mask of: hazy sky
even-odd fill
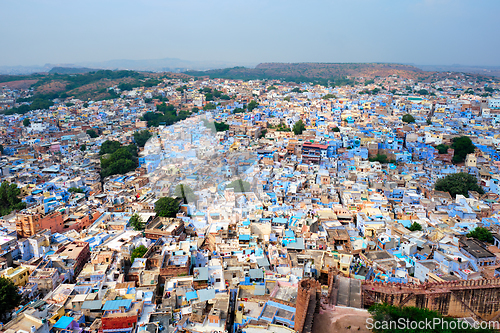
[[[53,64],[120,59],[136,59],[179,58],[189,60],[228,61],[246,63],[273,62],[388,62],[430,64],[500,65],[500,0],[246,0],[21,0],[0,0],[0,66]]]

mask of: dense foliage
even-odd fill
[[[163,217],[176,217],[176,215],[179,210],[180,205],[177,199],[169,197],[163,197],[156,201],[155,206],[155,211],[158,216]]]
[[[413,123],[415,122],[415,118],[411,115],[410,114],[406,114],[402,117],[402,121],[408,123]]]
[[[0,277],[0,319],[6,319],[9,312],[19,305],[21,302],[21,296],[19,293],[18,287],[9,279],[4,277]]]
[[[29,118],[25,118],[23,121],[23,126],[26,127],[30,126],[30,120]]]
[[[467,237],[472,237],[484,242],[493,243],[493,236],[491,232],[486,228],[482,227],[476,227],[474,230],[470,231],[467,235]]]
[[[455,138],[454,137],[453,142],[451,148],[455,149],[454,150],[453,162],[455,163],[459,163],[465,161],[466,155],[472,153],[475,151],[475,147],[471,140],[468,136],[463,136]]]
[[[327,94],[323,96],[322,99],[326,100],[331,99],[335,99],[336,97],[335,95],[331,94]]]
[[[30,111],[35,110],[39,110],[48,109],[54,105],[53,100],[59,96],[56,92],[52,94],[37,94],[28,100],[28,102],[31,101],[30,105],[26,104],[20,105],[19,107],[6,110],[2,112],[7,115],[20,114],[24,114]]]
[[[241,180],[242,179],[238,179],[234,181],[233,181],[226,186],[226,188],[230,189],[230,188],[234,189],[234,192],[249,192],[251,187],[251,185],[249,182]]]
[[[420,231],[422,230],[422,226],[418,223],[417,222],[413,222],[410,227],[409,230],[412,231]]]
[[[177,112],[174,106],[168,105],[164,102],[157,106],[157,112],[148,112],[140,119],[147,121],[148,127],[157,127],[161,125],[168,126],[185,119],[189,117],[190,113],[189,111],[184,111],[184,110]]]
[[[305,129],[305,125],[301,119],[300,119],[294,124],[293,129],[293,131],[295,135],[298,135],[302,134]]]
[[[465,326],[459,325],[457,319],[444,317],[437,312],[423,308],[409,307],[401,307],[385,304],[375,304],[368,309],[372,317],[367,322],[367,328],[376,333],[415,333],[419,332],[432,333],[452,333],[459,332],[463,333],[476,332],[492,333],[494,330],[484,329],[465,328]],[[435,325],[423,326],[426,321],[431,323],[436,322],[441,324]],[[401,325],[403,322],[405,326]]]
[[[141,217],[137,214],[133,214],[129,220],[129,224],[133,227],[134,230],[139,231],[144,230],[145,226],[145,224]]]
[[[435,147],[438,151],[439,154],[447,154],[449,147],[449,146],[442,144],[440,144]]]
[[[131,262],[135,262],[133,261],[137,258],[142,258],[147,251],[147,248],[143,245],[141,245],[137,247],[132,251],[131,258]]]
[[[477,184],[477,179],[472,175],[465,173],[461,172],[461,173],[450,174],[436,182],[435,187],[436,190],[440,191],[449,192],[452,197],[456,197],[457,193],[468,197],[468,191],[475,191],[481,194],[485,193],[484,192],[483,188]]]
[[[224,122],[214,122],[214,125],[216,132],[221,132],[229,130],[229,125]]]
[[[177,185],[174,192],[174,196],[178,198],[182,198],[184,203],[186,204],[192,202],[194,202],[197,198],[193,190],[188,186],[183,184],[178,184],[180,185]]]
[[[144,147],[146,143],[152,136],[151,132],[150,132],[147,130],[144,130],[140,131],[134,132],[133,137],[134,135],[134,140],[138,147]]]
[[[97,138],[99,136],[97,132],[93,129],[89,129],[86,131],[86,135],[87,134],[92,138]]]
[[[259,104],[254,100],[252,100],[252,101],[248,103],[247,108],[249,112],[250,110],[250,112],[254,109],[258,107]]]
[[[203,110],[208,111],[208,110],[212,110],[216,109],[216,105],[212,103],[207,103],[203,108]]]
[[[11,184],[5,180],[0,186],[0,216],[4,216],[10,214],[14,210],[21,210],[25,208],[26,204],[19,198],[21,191],[16,184]]]
[[[279,124],[275,126],[269,125],[268,124],[268,128],[273,129],[274,129],[279,132],[289,132],[293,131],[289,127],[282,123]]]
[[[85,191],[83,189],[75,187],[70,187],[68,190],[68,192],[73,193],[84,193]]]
[[[102,144],[99,154],[107,156],[101,156],[101,177],[105,178],[111,175],[120,174],[124,174],[135,169],[138,165],[137,152],[137,148],[135,145],[123,146],[117,141],[110,141],[108,140]]]
[[[371,162],[378,162],[382,164],[391,163],[395,163],[395,161],[393,160],[389,160],[387,156],[388,155],[382,154],[377,154],[377,156],[375,157],[370,157],[369,160]]]

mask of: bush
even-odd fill
[[[422,226],[418,223],[417,222],[413,222],[410,227],[409,230],[412,231],[420,231],[422,230]]]
[[[10,214],[14,210],[21,210],[26,208],[26,204],[19,198],[21,191],[16,184],[11,184],[5,180],[0,186],[0,216],[4,216]]]
[[[442,144],[440,144],[435,147],[438,151],[439,154],[447,154],[449,147],[449,146]]]
[[[4,277],[0,277],[0,319],[7,319],[7,314],[21,303],[21,295],[19,294],[19,290],[17,286],[9,279]]]
[[[233,188],[235,193],[248,192],[249,192],[251,187],[251,185],[249,182],[241,180],[242,179],[237,179],[226,186],[226,188]]]
[[[466,155],[472,153],[475,151],[475,147],[471,140],[468,136],[462,136],[453,139],[452,147],[454,150],[453,162],[455,163],[459,163],[465,161]]]
[[[415,118],[411,115],[410,114],[406,114],[402,117],[402,121],[408,123],[413,123],[415,122]]]
[[[483,195],[484,191],[477,183],[477,179],[472,175],[465,173],[456,173],[448,175],[442,179],[438,180],[435,185],[435,190],[451,193],[449,194],[453,197],[456,197],[457,193],[468,197],[468,191],[475,191]]]
[[[70,187],[68,190],[68,192],[73,193],[84,193],[85,191],[83,189],[74,187]]]
[[[175,199],[170,197],[163,197],[156,201],[155,206],[155,211],[158,216],[163,217],[176,217],[176,215],[179,210],[180,206],[178,200]]]
[[[152,134],[147,130],[144,130],[140,131],[134,132],[133,137],[134,135],[134,140],[138,147],[144,147],[146,142],[152,137]]]
[[[95,130],[91,129],[90,129],[86,131],[86,135],[87,134],[92,138],[97,138],[98,136],[97,132]]]
[[[391,333],[395,332],[402,333],[418,332],[427,333],[478,332],[491,333],[495,331],[486,329],[465,328],[460,330],[454,329],[446,329],[446,327],[462,327],[456,323],[450,324],[450,322],[457,321],[457,319],[444,317],[437,312],[425,308],[409,307],[401,307],[385,304],[374,304],[369,309],[372,319],[371,323],[368,322],[367,328],[372,330],[376,333]],[[415,330],[410,327],[418,327],[418,324],[425,324],[426,321],[432,323],[436,318],[444,325],[431,325],[431,329],[419,330]],[[400,326],[400,323],[407,324],[406,329]],[[399,329],[395,329],[394,324],[398,325]],[[378,322],[378,327],[373,325]],[[417,325],[413,324],[416,321]]]
[[[469,237],[475,238],[481,241],[489,243],[493,243],[493,236],[491,232],[486,228],[482,227],[477,227],[466,235]]]
[[[174,193],[175,197],[180,198],[182,198],[184,203],[186,204],[190,202],[194,202],[197,198],[192,189],[188,186],[183,184],[180,184],[176,186]]]
[[[137,247],[132,251],[131,258],[131,262],[135,262],[133,261],[137,258],[142,258],[147,251],[148,249],[143,245],[141,245]]]
[[[145,226],[145,224],[141,217],[137,214],[133,214],[129,221],[129,223],[133,228],[134,230],[139,231],[144,230]]]
[[[377,154],[377,156],[373,158],[369,158],[369,161],[372,162],[378,162],[382,164],[391,163],[395,163],[395,161],[393,160],[388,160],[388,159],[387,155],[383,154]]]
[[[302,134],[305,129],[305,125],[301,119],[300,119],[294,124],[293,129],[293,131],[295,135],[298,135]]]
[[[104,178],[111,175],[124,174],[135,169],[138,165],[137,152],[137,148],[134,144],[127,146],[122,146],[118,141],[110,141],[108,140],[102,144],[99,154],[102,155],[110,155],[107,157],[101,156],[101,177]]]

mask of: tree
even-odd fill
[[[254,109],[258,107],[259,104],[254,100],[253,100],[249,102],[247,106],[248,111],[250,111],[250,112]]]
[[[214,124],[216,132],[221,132],[229,130],[229,125],[224,122],[214,122]]]
[[[84,102],[83,105],[84,108],[86,108],[90,105],[86,102]]]
[[[0,144],[0,154],[3,154],[4,152],[4,148],[2,144]]]
[[[283,100],[289,102],[291,101],[291,98],[288,96],[286,96],[286,98],[285,96]]]
[[[30,120],[29,118],[25,118],[23,121],[23,125],[24,127],[28,127],[30,124]]]
[[[411,115],[410,114],[406,114],[402,117],[402,121],[408,123],[413,123],[415,122],[415,118]]]
[[[465,161],[466,155],[472,153],[475,151],[475,147],[471,140],[468,136],[463,136],[459,137],[453,138],[453,142],[451,148],[455,149],[454,150],[454,155],[452,161],[455,163],[459,163]]]
[[[135,143],[140,147],[144,147],[146,143],[152,136],[152,134],[147,130],[141,130],[143,131],[138,131],[133,133]]]
[[[449,146],[442,144],[440,144],[435,147],[438,151],[439,154],[447,154],[449,147]]]
[[[105,178],[111,175],[120,174],[124,174],[135,169],[138,165],[137,152],[137,147],[133,144],[126,146],[122,146],[118,141],[110,141],[108,140],[102,144],[99,155],[106,155],[101,157],[101,177]]]
[[[395,163],[395,161],[393,160],[389,160],[387,156],[388,155],[382,154],[377,154],[377,156],[375,157],[369,158],[369,161],[372,162],[378,162],[382,164],[391,163]]]
[[[107,140],[101,146],[100,150],[99,155],[110,154],[114,152],[121,147],[121,143],[117,141],[113,141]]]
[[[453,197],[456,197],[457,193],[468,197],[468,191],[475,191],[481,194],[485,193],[484,192],[483,188],[477,184],[477,179],[472,175],[463,172],[459,173],[451,174],[437,181],[435,185],[435,190],[447,192]]]
[[[340,129],[337,127],[335,127],[331,130],[334,132],[340,132]]]
[[[84,190],[80,188],[74,187],[70,187],[68,190],[68,192],[73,193],[84,193]]]
[[[230,183],[225,187],[227,188],[231,188],[235,191],[234,192],[242,193],[240,192],[249,192],[251,187],[251,185],[249,182],[241,180],[242,179],[238,179]]]
[[[295,135],[298,135],[302,134],[305,129],[305,125],[301,119],[300,119],[294,124],[293,129],[293,131]]]
[[[215,104],[211,103],[207,103],[203,108],[203,110],[208,111],[206,110],[211,110],[216,109],[216,108]]]
[[[0,216],[4,216],[10,214],[14,210],[21,210],[25,208],[26,204],[19,198],[21,191],[16,184],[11,184],[6,181],[1,184],[0,189]]]
[[[155,206],[155,211],[158,216],[163,217],[176,217],[177,212],[179,211],[179,206],[180,208],[179,202],[175,198],[167,197],[163,197],[156,201]]]
[[[80,149],[82,152],[86,151],[86,145],[84,144],[82,145],[81,145]]]
[[[137,258],[142,258],[147,251],[148,249],[143,245],[141,245],[137,247],[132,251],[131,258],[131,262],[135,262],[133,261]]]
[[[145,226],[145,224],[141,217],[136,213],[134,214],[133,214],[129,220],[129,224],[133,227],[134,230],[139,231],[144,230]]]
[[[420,231],[422,230],[422,226],[418,223],[417,222],[413,222],[410,227],[409,230],[412,231]]]
[[[97,138],[99,136],[95,130],[93,129],[89,129],[86,131],[86,135],[87,134],[92,138]]]
[[[409,307],[402,307],[386,304],[377,304],[370,306],[369,311],[372,316],[371,320],[367,322],[367,329],[371,330],[376,333],[413,333],[417,332],[428,333],[447,333],[460,332],[465,333],[474,332],[493,333],[495,330],[487,329],[476,329],[472,327],[469,328],[457,329],[463,326],[458,324],[456,319],[449,317],[444,317],[436,311],[433,311],[425,308]],[[412,328],[427,323],[441,323],[436,325],[432,325],[424,330],[417,330]],[[404,327],[399,323],[405,323]]]
[[[19,305],[21,302],[21,296],[19,293],[18,287],[9,279],[4,277],[0,277],[0,319],[7,319],[9,312]]]
[[[335,95],[331,94],[327,94],[323,96],[322,99],[326,100],[331,99],[335,99],[336,97]]]
[[[477,227],[466,235],[469,237],[475,238],[481,241],[489,243],[493,243],[493,236],[491,232],[486,228],[482,227]]]
[[[196,201],[197,197],[194,192],[189,186],[182,184],[178,184],[176,187],[174,192],[174,196],[178,198],[182,198],[184,203],[187,204],[187,203]]]

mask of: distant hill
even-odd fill
[[[83,67],[54,67],[47,73],[52,74],[84,74],[86,73],[98,71],[98,69],[94,69]]]
[[[297,82],[314,81],[321,83],[324,81],[334,81],[340,84],[344,83],[346,77],[361,77],[372,78],[379,76],[398,75],[402,77],[417,78],[427,74],[420,69],[410,65],[392,64],[370,63],[261,63],[254,68],[238,67],[200,71],[187,71],[186,74],[194,76],[207,76],[211,78],[246,79],[278,79]]]
[[[414,65],[417,67],[425,71],[450,72],[459,72],[489,76],[500,77],[500,66],[479,66],[457,65]]]

